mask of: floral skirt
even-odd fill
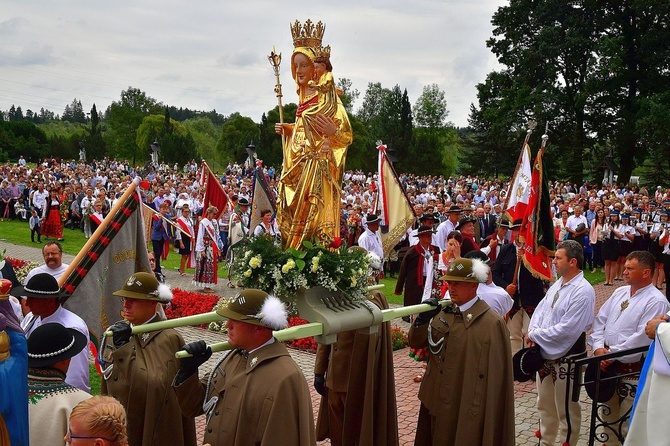
[[[213,284],[218,284],[218,279],[217,275],[218,269],[217,259],[213,258],[211,249],[208,248],[206,252],[207,254],[205,258],[202,258],[200,253],[196,253],[196,267],[193,281],[193,285],[200,287],[209,287]]]
[[[47,217],[46,221],[42,224],[41,232],[42,236],[46,236],[56,238],[58,239],[63,237],[63,224],[59,210],[57,209],[51,209]]]

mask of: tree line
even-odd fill
[[[44,156],[78,158],[79,150],[85,148],[88,159],[109,156],[140,164],[150,159],[149,144],[157,141],[161,148],[159,158],[169,163],[184,163],[192,159],[203,158],[216,166],[223,166],[230,162],[242,162],[247,158],[246,148],[253,143],[259,157],[268,165],[280,166],[282,159],[281,138],[274,132],[274,125],[280,121],[278,107],[263,113],[258,124],[252,118],[235,113],[225,116],[214,111],[207,112],[166,105],[137,88],[129,87],[103,113],[99,113],[94,103],[89,113],[84,113],[81,101],[76,98],[66,106],[61,116],[42,108],[39,120],[31,113],[22,114],[21,107],[11,106],[6,120],[0,121],[0,156],[14,160],[20,155],[35,160]],[[377,159],[375,148],[378,141],[384,142],[398,161],[398,168],[408,172],[439,175],[451,174],[455,171],[459,147],[456,131],[446,120],[448,114],[445,94],[434,84],[425,87],[422,94],[412,108],[407,92],[398,85],[386,89],[379,83],[369,83],[360,109],[354,112],[353,104],[360,94],[352,85],[349,79],[344,78],[337,81],[342,93],[341,99],[349,112],[355,138],[348,151],[347,168],[375,171]],[[293,122],[298,104],[288,103],[283,109],[286,122]]]

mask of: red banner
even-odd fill
[[[554,256],[555,242],[553,228],[553,220],[551,216],[548,188],[546,180],[543,176],[543,156],[545,147],[544,143],[537,155],[532,167],[531,183],[526,215],[524,217],[520,235],[524,241],[524,255],[523,260],[526,267],[535,277],[549,281],[554,280],[551,266],[552,262],[550,256]]]
[[[203,161],[202,166],[203,171],[201,178],[201,185],[205,187],[205,191],[203,201],[203,216],[204,216],[208,207],[212,205],[217,207],[218,211],[216,215],[217,220],[225,210],[228,202],[228,197],[223,188],[219,180],[212,172],[207,163]]]

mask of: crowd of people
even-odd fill
[[[116,411],[114,421],[124,420],[122,429],[111,421],[109,433],[73,415],[59,436],[69,442],[78,438],[114,438],[134,444],[195,444],[194,416],[207,414],[205,440],[215,444],[243,444],[249,437],[262,444],[269,443],[268,431],[279,432],[293,444],[313,444],[316,438],[330,438],[333,444],[347,444],[352,435],[374,439],[386,431],[384,444],[398,444],[393,385],[391,354],[374,346],[389,343],[384,335],[361,339],[359,334],[340,334],[335,348],[318,347],[314,386],[323,396],[318,424],[315,429],[305,378],[271,333],[287,325],[286,309],[259,290],[242,290],[221,315],[228,318],[229,341],[235,350],[223,356],[202,380],[196,372],[212,354],[202,341],[185,346],[191,358],[174,360],[174,353],[183,348],[183,339],[172,329],[134,335],[131,327],[161,320],[160,306],[170,300],[169,290],[161,289],[161,261],[173,247],[180,254],[180,275],[193,268],[193,284],[213,293],[219,262],[230,258],[233,247],[256,235],[281,240],[271,209],[262,209],[257,227],[249,227],[254,172],[264,175],[275,194],[276,170],[270,166],[254,168],[231,164],[218,176],[229,199],[225,209],[204,208],[199,167],[194,161],[183,166],[159,165],[138,169],[119,161],[66,162],[49,159],[34,167],[25,163],[1,165],[0,216],[28,221],[33,239],[50,238],[43,247],[44,263],[11,293],[24,301],[23,311],[13,302],[4,319],[15,321],[28,337],[28,354],[52,359],[28,364],[28,386],[50,395],[65,391],[71,408],[87,400],[88,368],[76,361],[88,355],[88,334],[75,315],[59,305],[60,291],[53,280],[66,269],[59,241],[67,236],[65,229],[80,230],[89,238],[136,175],[150,182],[141,197],[156,212],[150,234],[154,274],[135,273],[120,292],[127,320],[113,325],[101,353],[104,380],[103,392],[117,398],[124,411]],[[404,294],[405,305],[429,303],[436,309],[411,317],[410,344],[414,357],[427,362],[419,394],[421,403],[415,444],[514,444],[513,383],[518,374],[511,360],[533,348],[543,360],[537,373],[540,444],[548,445],[557,440],[575,445],[580,435],[581,406],[565,400],[565,380],[574,358],[585,356],[587,342],[597,356],[646,345],[658,334],[655,327],[667,322],[668,300],[660,292],[670,271],[670,190],[551,182],[550,193],[557,247],[553,263],[558,279],[546,284],[519,262],[521,221],[509,221],[504,214],[506,182],[464,176],[452,178],[400,175],[399,179],[416,214],[416,222],[385,260],[375,278],[398,275],[395,294]],[[378,194],[375,174],[347,170],[344,174],[341,196],[340,232],[347,242],[382,257],[379,218],[374,211]],[[385,354],[371,363],[384,364],[385,384],[366,395],[364,381],[341,378],[361,364],[360,355]],[[625,281],[596,315],[594,289],[584,277],[583,270],[604,270],[606,287]],[[629,371],[636,386],[642,370],[642,356],[602,361],[602,367]],[[607,403],[615,415],[628,412],[633,398],[614,394]],[[374,401],[384,405],[384,414],[360,415]],[[651,426],[630,428],[631,435],[646,435]],[[374,303],[381,308],[389,307],[383,294]],[[364,419],[378,428],[368,429],[355,419]],[[53,380],[53,390],[46,389],[43,380]],[[244,417],[253,412],[255,418],[250,425]],[[271,405],[264,397],[276,395]],[[653,416],[635,417],[646,422]]]

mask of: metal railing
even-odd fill
[[[608,354],[578,359],[573,362],[574,366],[572,374],[572,401],[579,401],[581,388],[588,384],[594,384],[594,398],[591,405],[591,413],[588,444],[590,446],[594,445],[596,441],[600,443],[607,443],[613,436],[623,444],[625,437],[622,429],[627,423],[631,413],[632,407],[615,420],[604,420],[603,416],[611,416],[611,409],[604,403],[598,403],[602,382],[613,380],[618,382],[615,392],[620,398],[630,397],[634,398],[637,390],[637,385],[622,380],[622,378],[638,375],[640,372],[623,373],[601,378],[601,372],[600,363],[605,360],[615,360],[621,357],[639,353],[644,353],[648,352],[648,347],[640,347]],[[583,370],[590,364],[594,364],[597,368],[595,380],[583,382]]]

